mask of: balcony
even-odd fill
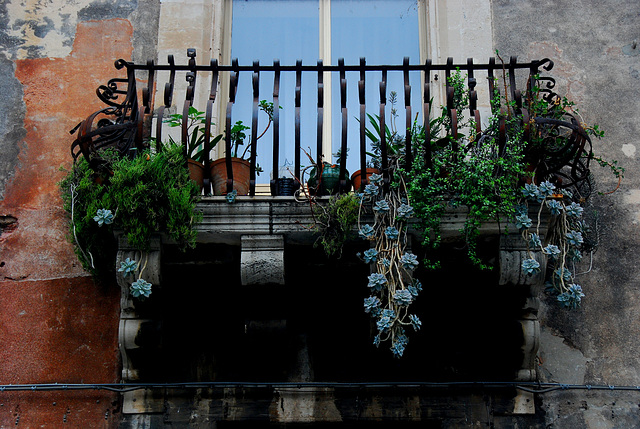
[[[429,172],[437,161],[437,151],[444,143],[463,158],[472,145],[458,146],[465,134],[475,143],[491,132],[497,154],[503,154],[510,141],[510,115],[499,115],[504,99],[519,116],[525,141],[539,136],[527,135],[534,124],[565,134],[564,145],[528,151],[525,162],[536,166],[534,180],[553,177],[558,188],[570,188],[588,194],[588,174],[591,141],[579,123],[529,115],[532,93],[551,105],[560,99],[553,91],[555,80],[543,75],[554,67],[549,59],[520,63],[512,56],[507,63],[491,57],[486,64],[467,63],[425,64],[368,65],[363,58],[358,65],[301,65],[241,65],[197,64],[195,50],[188,50],[188,64],[178,65],[170,55],[167,64],[115,62],[116,69],[126,71],[126,78],[115,78],[96,91],[107,106],[80,123],[72,149],[74,159],[84,156],[93,168],[100,169],[100,149],[113,148],[124,158],[148,150],[163,151],[162,142],[168,138],[167,119],[180,113],[180,135],[172,137],[183,146],[185,164],[192,153],[189,117],[192,109],[202,110],[201,125],[201,199],[197,207],[203,215],[197,226],[196,248],[182,254],[162,230],[144,253],[129,244],[123,236],[118,237],[116,268],[128,258],[145,261],[144,278],[158,289],[153,298],[141,303],[128,293],[132,283],[119,273],[117,279],[122,289],[120,332],[124,382],[185,380],[234,383],[246,377],[259,382],[325,382],[311,393],[298,389],[297,393],[268,392],[259,399],[264,406],[282,394],[289,407],[305,402],[304,395],[335,405],[341,394],[331,382],[410,381],[439,379],[535,381],[539,335],[538,300],[547,260],[542,251],[531,250],[511,220],[497,218],[479,225],[479,252],[493,261],[496,271],[481,274],[459,267],[456,247],[469,212],[465,206],[448,207],[440,223],[444,272],[418,272],[430,289],[422,305],[428,330],[406,368],[420,368],[415,374],[384,357],[371,356],[370,326],[364,315],[341,317],[353,307],[360,311],[368,269],[354,255],[367,249],[365,240],[349,240],[342,259],[327,259],[312,246],[316,240],[312,205],[327,205],[331,197],[323,195],[322,180],[308,181],[312,166],[319,171],[334,150],[350,154],[336,162],[337,182],[331,193],[346,194],[354,188],[347,169],[358,169],[361,185],[353,191],[362,192],[372,179],[365,173],[370,161],[372,129],[384,130],[391,124],[391,109],[396,109],[401,137],[395,142],[399,157],[389,152],[389,134],[380,131],[377,156],[382,192],[388,192],[396,168],[413,169],[417,158]],[[234,160],[233,133],[240,82],[251,81],[251,117],[248,141],[248,184],[240,188],[240,173]],[[139,390],[125,394],[125,414],[162,413],[164,399]],[[258,144],[261,128],[260,88],[265,85],[263,75],[273,79],[269,124],[272,130],[271,145]],[[503,405],[515,413],[533,413],[532,397],[510,391]],[[469,97],[464,113],[457,109],[454,77],[461,75]],[[441,118],[449,127],[446,139],[433,130],[439,104],[434,97],[444,100]],[[408,224],[409,247],[417,247],[423,237],[417,221]],[[217,191],[211,166],[217,153],[224,167],[222,185]],[[283,76],[292,76],[293,101],[280,98]],[[344,326],[354,326],[366,341],[338,338]],[[389,88],[391,74],[400,79],[398,108]],[[523,260],[532,258],[542,268],[535,274],[522,271]],[[325,87],[334,79],[338,90],[329,107]],[[339,128],[340,139],[332,147],[326,123]],[[286,177],[279,174],[285,157],[293,152],[293,161]],[[258,175],[260,161],[271,179],[261,187]],[[539,235],[545,236],[549,217],[546,211],[540,217]],[[291,192],[282,197],[280,179],[292,180]],[[453,315],[441,306],[451,300],[461,303]],[[213,128],[217,112],[224,112],[222,127]],[[185,81],[184,98],[177,97],[178,81]],[[207,334],[189,332],[191,326],[202,326]],[[327,110],[340,111],[338,120],[324,114]],[[285,113],[294,127],[285,134]],[[250,418],[250,411],[239,411],[238,420]],[[343,417],[355,411],[348,406],[341,412]],[[210,404],[222,400],[213,391]],[[531,213],[542,213],[539,205],[530,208]],[[409,389],[400,395],[421,396]],[[362,418],[376,418],[371,409]],[[462,123],[462,113],[474,121]],[[372,80],[375,97],[367,91]],[[315,141],[313,149],[302,142]],[[160,78],[167,77],[163,91]]]

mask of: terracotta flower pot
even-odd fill
[[[192,159],[187,159],[188,167],[191,180],[192,180],[198,185],[200,190],[202,190],[204,183],[204,165],[201,163]]]
[[[246,160],[239,158],[231,158],[233,174],[233,189],[236,190],[238,195],[248,195],[250,182],[250,163]],[[226,158],[221,158],[211,163],[210,169],[211,175],[211,181],[214,195],[226,195],[227,191],[227,179]]]
[[[358,170],[351,176],[351,180],[355,192],[361,191],[362,174],[362,170]],[[376,168],[366,168],[365,174],[367,179],[370,183],[369,177],[373,174],[381,174],[380,170]]]

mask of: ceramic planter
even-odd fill
[[[314,195],[323,195],[334,194],[339,191],[340,173],[340,166],[337,164],[330,164],[326,162],[323,165],[322,173],[319,185],[318,182],[316,167],[312,169],[309,175],[308,184],[310,193]],[[349,190],[351,186],[350,180],[348,186]],[[347,170],[346,174],[348,178],[349,174]]]
[[[187,164],[191,180],[195,182],[198,186],[201,191],[204,184],[204,177],[205,169],[203,164],[199,162],[192,159],[188,159]]]
[[[354,191],[357,192],[362,191],[361,187],[362,183],[362,170],[357,170],[351,177],[351,181],[353,185]],[[367,179],[370,184],[370,176],[373,174],[381,174],[380,170],[376,168],[366,168],[365,173]]]
[[[239,158],[231,158],[233,175],[233,189],[236,190],[238,195],[248,195],[250,183],[250,163],[246,160]],[[227,191],[227,177],[226,158],[221,158],[211,163],[210,169],[212,186],[214,195],[226,195]]]

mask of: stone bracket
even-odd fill
[[[139,368],[136,367],[135,356],[141,348],[156,348],[160,346],[161,336],[161,327],[158,321],[141,318],[135,307],[136,300],[130,295],[130,286],[137,278],[142,278],[152,284],[152,291],[160,287],[162,281],[161,274],[161,241],[159,237],[154,237],[150,244],[151,249],[147,252],[142,252],[131,247],[123,236],[118,238],[119,246],[116,258],[116,276],[117,282],[121,289],[121,309],[119,329],[119,347],[122,359],[122,382],[139,380]],[[122,272],[117,271],[127,258],[137,261],[137,269],[125,277]]]
[[[284,235],[241,235],[241,279],[242,285],[258,285],[273,284],[284,285]]]
[[[523,342],[521,346],[522,356],[520,368],[516,374],[516,381],[534,381],[537,377],[536,367],[535,363],[540,341],[540,328],[538,318],[539,300],[538,296],[544,282],[547,260],[543,252],[527,249],[524,239],[518,234],[510,234],[501,237],[499,261],[499,284],[522,288],[526,288],[526,299],[523,305],[519,319],[522,328]],[[522,262],[531,257],[540,263],[540,271],[534,274],[527,274],[522,269]],[[531,400],[523,402],[517,409],[519,413],[529,413],[533,404]]]

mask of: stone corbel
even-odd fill
[[[284,285],[284,239],[283,235],[243,235],[241,238],[241,279],[242,285],[256,285],[275,284]]]
[[[119,330],[119,346],[123,362],[122,381],[133,381],[139,379],[138,369],[132,359],[132,351],[144,346],[153,346],[148,339],[143,339],[143,331],[149,332],[148,327],[157,323],[148,319],[142,319],[136,310],[134,300],[130,293],[131,284],[138,279],[141,278],[152,284],[152,289],[161,286],[161,246],[160,239],[156,238],[152,240],[150,252],[143,252],[131,248],[123,237],[119,237],[119,248],[116,259],[116,273],[117,281],[121,289],[121,310]],[[137,261],[137,270],[125,277],[122,272],[117,271],[127,258]],[[155,338],[159,338],[158,334],[154,336]],[[157,325],[153,330],[158,330]]]
[[[500,251],[499,285],[510,285],[526,289],[526,300],[522,308],[519,321],[521,325],[523,334],[523,343],[521,348],[523,356],[520,368],[515,376],[518,381],[533,381],[537,378],[535,361],[539,347],[540,329],[538,318],[539,300],[538,295],[541,291],[545,276],[547,259],[542,252],[528,249],[524,240],[520,234],[515,233],[501,236]],[[522,262],[530,257],[540,263],[540,271],[534,274],[527,274],[522,269]]]
[[[162,335],[161,322],[141,317],[136,310],[134,298],[130,295],[130,287],[133,282],[141,278],[152,284],[152,291],[161,286],[161,241],[159,237],[153,238],[148,252],[142,252],[131,247],[122,235],[119,239],[119,247],[116,258],[116,271],[117,281],[121,289],[121,311],[119,329],[119,347],[122,359],[122,382],[135,381],[140,379],[140,369],[136,357],[143,360],[146,350],[160,348]],[[123,414],[157,413],[162,411],[164,399],[161,394],[153,394],[143,390],[138,390],[123,393]],[[125,277],[122,273],[117,271],[127,258],[137,261],[137,270]]]

